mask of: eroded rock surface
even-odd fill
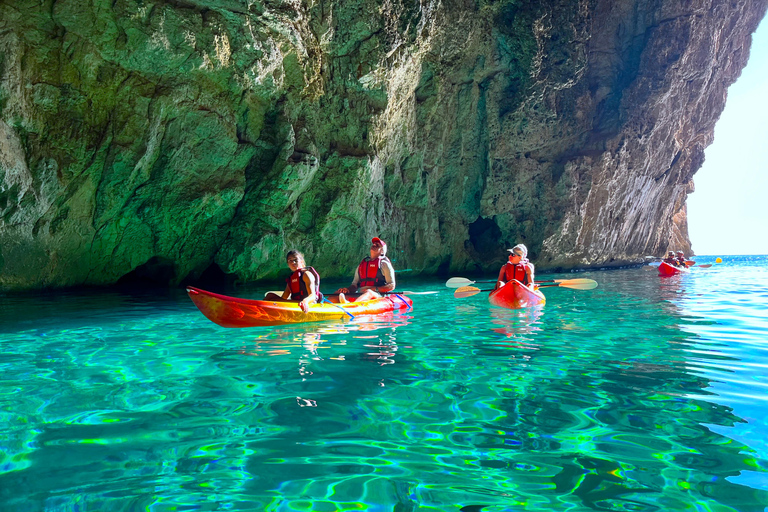
[[[503,0],[498,2],[370,0],[289,1],[221,0],[0,0],[0,288],[19,289],[110,283],[139,278],[171,283],[227,275],[246,281],[285,274],[284,253],[298,247],[325,276],[350,275],[374,235],[387,239],[395,266],[420,272],[496,270],[505,257],[504,248],[524,241],[539,269],[622,265],[672,247],[689,250],[684,204],[725,101],[726,90],[746,65],[752,33],[765,13],[766,1]]]

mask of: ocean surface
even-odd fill
[[[70,511],[385,511],[389,512],[616,511],[764,511],[768,506],[768,256],[730,256],[721,263],[703,257],[688,275],[660,279],[654,267],[545,276],[593,278],[600,286],[590,291],[546,287],[547,305],[520,311],[491,308],[485,294],[457,300],[441,279],[418,280],[399,273],[399,290],[440,291],[434,295],[414,296],[413,311],[374,322],[335,322],[268,328],[224,329],[205,319],[182,290],[88,291],[0,296],[0,512]],[[259,299],[266,287],[214,290]]]

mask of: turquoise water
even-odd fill
[[[598,280],[600,287],[591,291],[547,288],[547,305],[537,310],[509,311],[489,307],[485,294],[457,301],[441,280],[417,281],[401,275],[401,290],[441,290],[438,295],[414,297],[415,308],[407,314],[374,322],[345,322],[234,330],[221,328],[205,319],[181,290],[149,294],[94,291],[0,297],[0,511],[162,511],[185,510],[321,511],[653,511],[764,511],[768,504],[768,257],[730,257],[706,270],[695,268],[686,276],[661,279],[652,268],[569,274]],[[262,288],[238,288],[230,293],[257,298]]]

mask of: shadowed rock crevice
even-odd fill
[[[505,258],[505,249],[501,230],[494,220],[481,217],[469,225],[468,230],[471,249],[476,264],[482,267],[490,261],[503,261]]]
[[[121,286],[168,286],[172,284],[176,281],[176,275],[174,262],[169,260],[157,257],[153,257],[148,261],[130,272],[124,275],[117,280],[117,284]]]
[[[191,285],[212,290],[222,289],[236,282],[236,276],[225,272],[222,269],[217,263],[211,263],[205,270],[196,277],[191,276],[187,276],[181,280],[181,285]]]

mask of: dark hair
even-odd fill
[[[302,261],[306,261],[305,260],[304,254],[297,250],[291,250],[287,253],[286,258],[287,261],[291,256],[295,256],[299,257]]]

